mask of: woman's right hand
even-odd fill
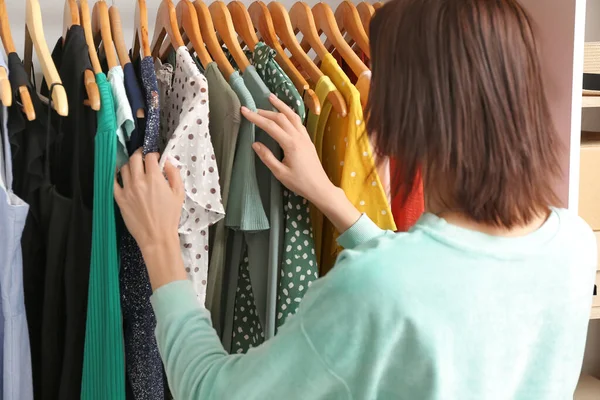
[[[272,93],[269,100],[280,113],[263,110],[259,110],[255,113],[242,106],[242,112],[245,118],[263,130],[278,142],[284,153],[284,159],[280,162],[265,145],[255,142],[253,148],[259,157],[281,183],[295,193],[305,198],[323,212],[332,222],[341,234],[360,218],[360,213],[349,201],[342,190],[336,187],[329,179],[322,166],[315,148],[301,119],[296,113]]]
[[[255,114],[246,108],[242,107],[243,116],[270,135],[281,147],[284,153],[283,161],[279,161],[266,146],[258,142],[253,143],[253,147],[256,153],[279,181],[289,189],[313,203],[319,203],[319,198],[332,192],[335,188],[323,169],[315,148],[299,116],[272,93],[270,99],[272,103],[280,112],[260,110]]]

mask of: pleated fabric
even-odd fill
[[[81,400],[125,399],[125,371],[123,337],[119,284],[119,274],[113,192],[114,173],[116,165],[117,129],[114,102],[106,76],[101,73],[96,75],[96,80],[100,93],[102,106],[98,114],[98,127],[95,139],[94,188],[94,207],[92,233],[92,248],[90,272],[86,330]]]

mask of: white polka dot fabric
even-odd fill
[[[201,303],[205,302],[208,267],[208,227],[212,225],[224,217],[224,208],[221,201],[221,194],[218,171],[213,147],[209,135],[208,85],[205,77],[201,74],[186,48],[181,46],[176,53],[176,67],[166,64],[157,66],[157,77],[161,91],[161,137],[165,139],[165,148],[160,164],[162,168],[167,159],[179,169],[183,180],[186,194],[179,227],[180,242],[186,270]]]

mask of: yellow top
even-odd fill
[[[329,117],[333,105],[326,99],[330,92],[337,90],[336,86],[332,83],[330,79],[327,75],[323,75],[316,84],[315,91],[321,105],[321,112],[318,116],[309,111],[307,123],[307,130],[314,144],[319,157],[322,163],[322,148],[325,126]],[[324,215],[317,208],[311,205],[310,209],[310,213],[313,229],[313,234],[315,245],[316,259],[320,266],[321,256],[322,235]]]
[[[333,183],[343,189],[350,200],[362,213],[366,213],[381,229],[392,230],[396,229],[388,200],[380,179],[377,173],[376,166],[363,119],[363,112],[360,100],[360,94],[339,66],[333,56],[327,54],[321,63],[321,69],[342,94],[347,104],[349,114],[344,118],[336,113],[322,113],[317,126],[315,143],[325,170]],[[341,249],[335,241],[339,234],[328,220],[322,222],[320,249],[321,255],[318,259],[322,276],[332,268]]]

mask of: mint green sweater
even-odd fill
[[[572,398],[581,367],[591,302],[597,254],[595,239],[589,227],[578,217],[565,210],[554,209],[548,221],[536,232],[517,238],[494,237],[457,227],[431,214],[425,214],[410,232],[397,234],[381,231],[365,215],[338,239],[344,249],[331,273],[314,283],[303,299],[296,315],[288,319],[275,337],[244,355],[227,355],[210,324],[210,314],[198,304],[189,281],[173,282],[156,290],[152,298],[157,320],[156,334],[172,392],[176,399],[311,399],[449,399],[548,400]]]

